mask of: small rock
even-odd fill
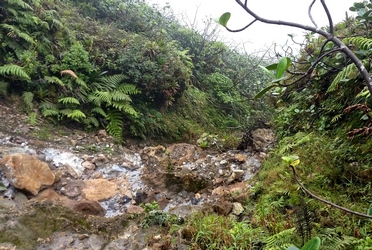
[[[75,147],[77,145],[77,141],[73,139],[71,139],[70,142],[73,147]]]
[[[82,164],[82,165],[85,169],[89,169],[90,170],[95,169],[95,164],[89,161],[84,161]]]
[[[241,203],[235,202],[234,201],[232,209],[231,214],[238,216],[242,214],[244,211],[244,209]]]
[[[247,156],[243,154],[236,154],[234,157],[235,161],[242,163],[246,162],[247,160]]]

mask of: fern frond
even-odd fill
[[[6,24],[0,24],[0,26],[8,30],[9,31],[8,36],[10,37],[14,37],[14,35],[21,38],[31,44],[34,44],[35,42],[33,38],[29,35],[25,33],[20,31],[19,29],[12,25]]]
[[[86,115],[80,110],[74,109],[76,110],[72,110],[69,114],[68,112],[67,117],[76,121],[80,122],[82,120],[80,119],[85,119],[86,117]]]
[[[116,74],[118,75],[114,75],[102,77],[99,79],[103,84],[106,90],[111,90],[111,91],[115,89],[115,88],[119,86],[119,84],[123,82],[123,81],[128,78],[125,75],[121,74]]]
[[[349,46],[352,45],[362,50],[370,50],[372,47],[372,40],[371,38],[363,37],[346,37],[348,38],[343,39],[343,43]]]
[[[44,80],[49,83],[57,84],[61,86],[64,86],[64,84],[58,77],[52,76],[44,76]]]
[[[107,115],[107,119],[109,122],[107,126],[106,127],[107,132],[117,140],[120,141],[122,140],[123,128],[123,120],[122,113],[118,110],[111,110]]]
[[[264,249],[277,249],[286,248],[290,246],[292,242],[295,229],[296,228],[291,228],[286,230],[285,230],[278,233],[269,237],[265,240],[266,242]]]
[[[137,110],[136,112],[135,109],[128,103],[113,102],[112,105],[112,106],[118,110],[122,111],[127,114],[130,115],[131,115],[137,118],[138,116]]]
[[[342,71],[338,73],[327,90],[327,92],[331,92],[337,89],[338,85],[342,82],[346,82],[352,79],[355,79],[359,74],[359,72],[356,66],[352,63],[345,67]]]
[[[33,10],[33,9],[30,5],[25,2],[21,0],[9,0],[7,1],[9,5],[13,6],[17,6],[23,8],[21,9],[29,10]]]
[[[56,105],[50,102],[42,102],[39,107],[40,107],[41,111],[43,117],[53,116],[57,116],[59,114],[59,110],[57,109]]]
[[[33,102],[32,104],[34,98],[34,94],[31,92],[23,92],[22,97],[22,99],[25,105],[28,110],[32,110],[33,106]]]
[[[23,70],[23,68],[17,65],[13,64],[9,64],[1,66],[0,67],[0,75],[2,75],[8,77],[16,77],[25,80],[29,80],[31,79],[29,75]]]
[[[107,117],[107,115],[105,111],[101,108],[100,107],[96,107],[92,109],[91,112],[94,113],[100,114],[101,116],[106,117]]]
[[[331,123],[334,123],[341,119],[341,118],[343,114],[338,114],[336,115],[331,119]]]
[[[110,92],[106,91],[95,91],[94,93],[100,100],[101,101],[106,103],[110,105],[112,100],[112,96]]]
[[[119,91],[126,94],[131,95],[138,94],[142,92],[134,85],[132,84],[120,84],[117,89]]]
[[[355,240],[355,238],[354,237],[346,236],[341,236],[338,231],[337,233],[337,227],[336,229],[332,228],[326,228],[318,235],[322,240],[322,244],[321,249],[326,250],[339,250],[348,249],[348,247],[352,246]]]
[[[86,118],[83,121],[83,123],[87,125],[88,126],[92,125],[91,124],[95,127],[98,127],[99,125],[99,121],[94,117],[91,116]]]
[[[112,100],[115,101],[131,102],[132,101],[129,95],[126,94],[122,92],[118,91],[114,91],[110,94],[112,95]]]
[[[71,97],[62,97],[64,98],[60,98],[58,101],[59,103],[68,104],[75,104],[79,105],[80,104],[79,100],[75,99],[77,98]]]
[[[101,103],[101,99],[100,97],[96,95],[90,94],[91,95],[87,95],[89,96],[87,97],[89,101],[95,105],[95,106],[100,107],[102,102]]]
[[[76,78],[75,81],[78,85],[84,88],[88,88],[88,87],[84,81],[80,78]]]

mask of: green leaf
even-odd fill
[[[277,66],[276,78],[278,79],[282,77],[285,72],[289,67],[291,63],[291,62],[290,58],[286,57],[282,57]]]
[[[270,66],[265,67],[261,65],[258,66],[268,75],[272,78],[273,78],[274,80],[275,76],[271,71],[272,69],[267,68]]]
[[[321,241],[319,237],[315,237],[311,239],[302,247],[302,249],[300,250],[318,250],[320,247]]]
[[[273,64],[266,66],[266,69],[270,71],[275,70],[277,70],[278,64],[276,63],[274,64]]]
[[[7,189],[4,184],[0,182],[0,191],[6,191]]]
[[[367,215],[368,215],[372,216],[372,207],[370,207],[367,211]]]
[[[297,161],[298,159],[299,161],[299,157],[297,155],[294,155],[290,156],[283,156],[282,159],[285,163],[289,164],[293,164],[292,163]]]
[[[229,12],[227,12],[222,15],[221,16],[218,20],[218,23],[223,26],[226,27],[227,23],[229,20],[231,16],[231,13]]]
[[[261,97],[267,92],[273,88],[279,86],[278,84],[275,84],[271,85],[265,88],[258,93],[255,97],[255,99],[257,99]]]

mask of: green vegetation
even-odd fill
[[[20,100],[22,111],[28,114],[30,124],[37,125],[40,120],[86,130],[104,129],[120,143],[128,137],[160,139],[164,141],[195,141],[201,148],[218,149],[235,148],[240,138],[234,135],[251,127],[258,120],[270,122],[275,129],[278,140],[275,148],[270,152],[244,201],[245,211],[240,220],[211,213],[196,214],[183,224],[159,211],[157,204],[145,204],[146,216],[142,221],[142,227],[160,226],[175,237],[176,230],[180,230],[192,249],[363,249],[372,249],[372,225],[370,220],[336,209],[308,196],[293,179],[293,174],[289,165],[295,166],[298,177],[305,187],[320,197],[339,205],[358,212],[371,214],[372,132],[372,97],[362,75],[350,58],[340,51],[334,42],[310,33],[306,35],[299,55],[286,54],[274,63],[240,53],[215,38],[215,29],[208,34],[201,34],[180,24],[172,14],[162,15],[166,9],[155,9],[141,0],[78,1],[38,0],[14,0],[3,2],[0,11],[0,97],[6,101]],[[356,12],[356,18],[347,18],[334,26],[334,32],[361,62],[367,71],[371,72],[372,44],[372,0],[353,4],[351,10]],[[51,130],[43,127],[37,132],[39,138],[47,138]],[[231,15],[225,14],[217,21],[225,27]],[[85,149],[98,150],[89,144]],[[292,72],[306,72],[303,76]]]
[[[246,118],[251,115],[253,104],[244,101],[254,95],[253,85],[265,81],[266,77],[257,68],[247,76],[244,69],[258,62],[258,58],[249,57],[231,49],[218,40],[211,40],[193,30],[183,27],[172,14],[164,17],[161,9],[155,9],[142,0],[80,1],[15,0],[17,1],[6,1],[0,10],[1,25],[0,76],[0,93],[3,97],[22,96],[24,110],[30,117],[30,122],[34,123],[41,118],[68,126],[90,129],[103,128],[120,143],[126,136],[183,141],[196,139],[205,132],[209,133],[224,134],[233,127],[236,132],[250,125]]]

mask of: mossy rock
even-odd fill
[[[35,249],[38,244],[38,239],[45,239],[52,236],[52,234],[59,231],[68,232],[77,232],[87,234],[97,234],[106,239],[117,236],[120,232],[124,231],[128,224],[129,219],[126,215],[118,216],[114,218],[107,218],[94,216],[90,216],[74,212],[67,208],[60,206],[43,203],[31,203],[20,209],[16,208],[11,210],[0,209],[0,243],[10,243],[22,249]]]

